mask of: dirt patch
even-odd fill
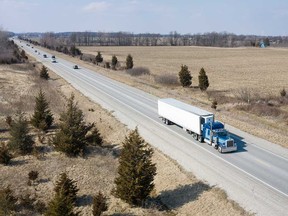
[[[0,139],[9,138],[8,130],[4,120],[6,115],[12,115],[18,106],[17,101],[23,98],[29,98],[30,106],[24,106],[28,100],[21,100],[28,116],[33,112],[33,98],[41,86],[47,95],[56,121],[59,121],[59,113],[64,109],[65,99],[73,93],[79,106],[83,111],[87,122],[96,122],[97,126],[105,141],[104,148],[91,148],[89,154],[83,158],[68,158],[52,149],[48,144],[48,138],[44,139],[43,144],[39,144],[37,136],[35,137],[38,147],[42,149],[42,153],[35,156],[31,155],[14,158],[11,165],[7,166],[0,165],[1,174],[0,179],[1,185],[6,185],[10,184],[16,195],[28,193],[47,203],[53,195],[53,189],[58,175],[63,171],[67,172],[68,176],[76,181],[79,188],[79,194],[78,209],[81,210],[81,215],[91,215],[91,206],[92,196],[96,194],[100,189],[108,198],[109,209],[106,214],[113,215],[208,215],[246,215],[248,213],[227,198],[226,193],[217,188],[211,187],[195,178],[191,173],[186,173],[173,161],[155,149],[155,153],[153,159],[157,166],[157,174],[155,178],[155,190],[152,196],[168,207],[171,211],[159,211],[156,205],[147,209],[143,208],[132,208],[118,199],[111,195],[111,191],[114,186],[114,179],[116,175],[118,163],[117,157],[117,153],[125,136],[129,132],[126,127],[113,117],[112,113],[108,112],[81,94],[73,88],[65,81],[51,71],[49,73],[51,78],[46,84],[36,85],[39,81],[36,73],[32,70],[23,70],[20,74],[14,68],[1,68],[0,78],[1,85],[0,92],[1,98],[0,102],[1,106],[0,115],[0,127],[7,129],[0,132]],[[39,173],[39,181],[31,186],[27,186],[28,174],[32,170],[37,170]],[[49,131],[48,136],[52,136],[53,131]],[[31,133],[38,134],[33,129]]]

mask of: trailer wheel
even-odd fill
[[[218,150],[219,151],[217,152],[222,153],[222,149],[219,145]]]
[[[193,136],[194,139],[197,140],[198,140],[198,134],[194,133]]]

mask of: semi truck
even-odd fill
[[[205,142],[211,145],[221,153],[237,151],[237,145],[234,141],[229,135],[228,131],[225,129],[225,125],[221,122],[215,121],[213,113],[207,111],[191,105],[182,102],[172,98],[164,98],[158,100],[158,113],[163,122],[168,125],[175,124],[183,128],[187,133],[191,134],[194,139],[200,142]]]

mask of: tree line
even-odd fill
[[[93,45],[102,46],[202,46],[225,47],[254,46],[259,46],[263,42],[267,46],[288,46],[288,36],[268,36],[246,35],[237,35],[232,33],[222,32],[211,32],[200,34],[181,34],[175,31],[172,31],[168,34],[155,34],[151,33],[141,34],[136,34],[128,32],[94,32],[86,31],[84,32],[71,32],[55,33],[51,32],[43,33],[30,33],[20,34],[18,35],[24,38],[41,38],[41,44],[46,43],[48,47],[52,43],[56,48],[59,44],[85,46],[95,46]]]

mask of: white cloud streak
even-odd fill
[[[103,1],[101,2],[92,2],[87,5],[83,7],[83,10],[89,12],[94,12],[103,11],[110,7],[110,4],[107,2]]]

